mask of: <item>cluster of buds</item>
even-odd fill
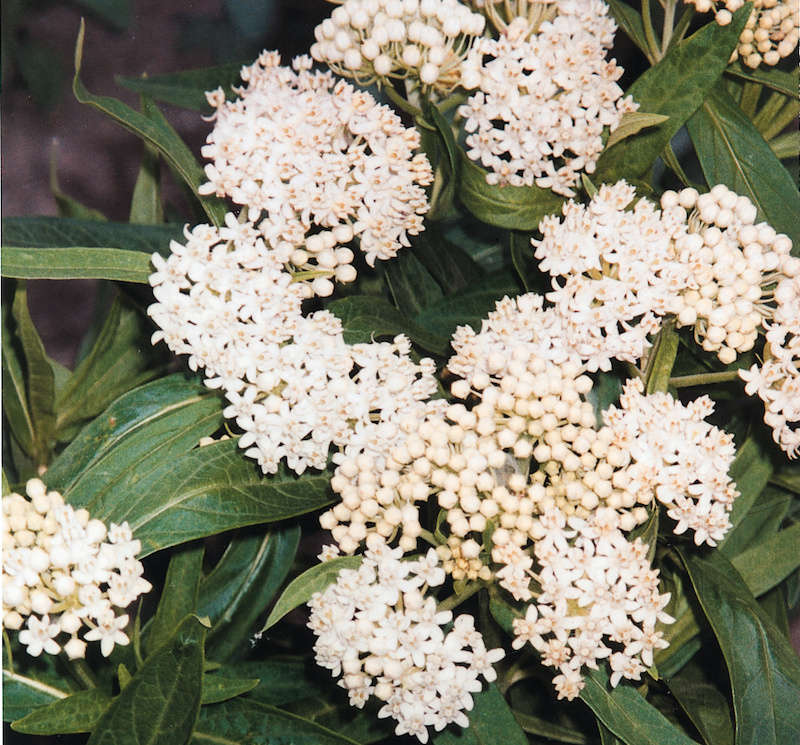
[[[738,47],[732,58],[740,57],[749,68],[756,68],[763,64],[774,67],[781,59],[792,54],[797,48],[800,37],[800,3],[796,0],[753,0],[753,8],[740,38]],[[745,4],[744,0],[684,0],[696,7],[697,11],[702,13],[714,11],[716,23],[724,26],[731,22],[733,14]]]
[[[423,744],[429,740],[429,726],[440,732],[450,721],[466,728],[468,721],[465,712],[473,708],[472,694],[481,690],[480,676],[489,681],[497,679],[493,665],[505,655],[501,649],[488,650],[470,615],[462,615],[453,620],[452,611],[438,611],[434,597],[426,594],[428,588],[440,586],[446,578],[434,550],[414,560],[401,561],[402,549],[389,549],[378,536],[373,535],[359,570],[344,569],[324,592],[315,594],[309,603],[311,610],[309,626],[318,637],[314,649],[317,663],[341,678],[338,684],[347,690],[352,705],[362,707],[373,695],[384,703],[378,714],[379,718],[390,717],[397,721],[396,734],[414,734]],[[452,630],[444,630],[452,622]]]
[[[430,89],[438,96],[447,96],[460,82],[459,66],[474,38],[483,34],[485,17],[473,12],[457,0],[345,0],[315,31],[316,42],[310,49],[313,59],[325,63],[340,75],[354,78],[361,86],[389,78],[418,80],[423,88]]]
[[[63,650],[70,659],[85,657],[87,642],[99,641],[102,654],[107,657],[116,645],[126,645],[130,642],[124,631],[129,619],[127,614],[116,615],[115,608],[124,609],[152,587],[142,576],[143,566],[135,557],[141,549],[140,542],[133,539],[127,523],[106,527],[102,521],[91,518],[85,509],[75,510],[65,503],[60,493],[48,490],[40,479],[31,479],[26,486],[26,495],[12,493],[2,498],[3,536],[3,629],[20,630],[19,639],[30,655],[56,654]],[[81,639],[78,632],[87,628]]]

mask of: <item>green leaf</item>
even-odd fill
[[[447,296],[440,302],[430,307],[414,319],[419,326],[442,337],[450,338],[458,326],[468,325],[479,332],[483,320],[487,317],[488,313],[495,310],[496,303],[505,296],[516,297],[520,292],[520,285],[511,271],[505,270],[489,275],[465,288]]]
[[[795,245],[800,245],[800,229],[797,218],[800,213],[800,193],[794,180],[775,155],[758,130],[724,88],[720,87],[711,93],[687,123],[687,128],[691,137],[705,177],[710,186],[722,183],[738,194],[748,197],[759,209],[759,218],[767,221],[776,231],[787,234]]]
[[[385,269],[385,276],[396,306],[401,312],[411,317],[415,316],[442,299],[444,294],[440,286],[418,258],[412,252],[402,252],[399,257],[388,263]]]
[[[538,262],[534,256],[534,251],[530,241],[530,234],[513,231],[509,236],[510,250],[513,265],[526,292],[534,291],[534,286],[546,282],[545,277],[538,269]]]
[[[302,604],[307,603],[316,592],[322,592],[330,585],[335,582],[341,570],[346,569],[357,569],[361,564],[363,557],[359,556],[341,556],[313,566],[291,582],[276,603],[261,631],[266,631],[292,610]]]
[[[159,224],[164,221],[163,206],[161,199],[160,166],[160,159],[158,150],[152,144],[145,142],[139,172],[133,193],[129,219],[130,224]],[[161,113],[150,98],[142,95],[141,100],[142,113],[157,122]],[[152,115],[153,110],[158,112],[158,117]]]
[[[185,240],[181,225],[148,226],[75,219],[44,217],[15,217],[2,219],[2,232],[4,244],[22,248],[68,248],[79,247],[102,248],[111,247],[122,250],[143,252],[148,255],[158,252],[168,253],[170,240]],[[6,260],[4,248],[2,260]]]
[[[800,741],[800,719],[796,716],[800,708],[800,660],[787,639],[762,611],[737,572],[720,552],[714,552],[706,558],[697,558],[680,553],[701,604],[720,645],[729,672],[736,724],[736,744],[780,745]]]
[[[26,716],[13,722],[11,726],[14,731],[32,735],[51,735],[90,732],[111,702],[111,698],[102,690],[94,688],[76,692],[65,698],[57,700],[46,706],[37,709]]]
[[[671,48],[660,62],[641,75],[627,92],[643,111],[669,117],[660,125],[649,128],[606,149],[601,153],[593,179],[596,184],[617,182],[621,177],[629,180],[645,179],[655,160],[666,147],[672,138],[701,104],[712,89],[726,67],[731,53],[738,43],[738,38],[750,12],[750,7],[744,7],[735,14],[730,24],[723,27],[715,23],[707,24],[693,35]]]
[[[731,563],[741,576],[751,593],[757,597],[767,592],[785,579],[800,566],[800,523],[796,523],[790,527],[779,532],[771,538],[755,545],[731,559]]]
[[[282,745],[286,743],[307,743],[315,745],[358,745],[355,741],[302,718],[273,707],[246,698],[238,698],[218,704],[203,707],[192,737],[192,745],[241,745],[246,741],[247,745]]]
[[[471,283],[478,280],[484,276],[485,272],[465,250],[451,241],[439,232],[432,226],[428,226],[425,232],[415,237],[412,246],[412,250],[417,257],[446,293],[450,293],[466,287]]]
[[[758,83],[793,98],[798,98],[798,85],[800,77],[796,68],[791,72],[786,72],[774,67],[764,66],[753,69],[746,66],[740,58],[729,65],[725,73],[741,79]]]
[[[636,688],[624,682],[614,688],[609,689],[609,677],[604,665],[598,670],[584,670],[585,686],[581,692],[580,697],[592,710],[607,728],[628,745],[695,745],[694,741],[678,729],[644,698]]]
[[[2,390],[3,412],[13,435],[22,450],[29,456],[32,452],[34,433],[33,423],[28,406],[23,365],[19,347],[19,341],[16,337],[15,326],[9,304],[2,303]]]
[[[201,584],[198,614],[210,618],[213,626],[207,637],[207,656],[214,659],[228,660],[249,650],[250,646],[247,642],[257,627],[257,619],[273,599],[289,572],[300,541],[300,528],[296,525],[276,528],[264,534],[259,533],[234,537],[219,562]]]
[[[156,76],[137,78],[117,76],[115,80],[120,86],[149,96],[155,99],[183,108],[207,113],[212,111],[204,93],[222,87],[228,98],[233,96],[232,88],[241,84],[240,72],[242,67],[241,63],[234,62],[218,66]]]
[[[546,738],[548,742],[553,741],[567,743],[571,745],[584,745],[590,742],[586,735],[570,728],[549,721],[542,718],[514,710],[513,715],[524,731],[542,738]]]
[[[321,669],[306,656],[291,657],[271,657],[265,660],[250,660],[238,662],[234,665],[223,665],[217,673],[229,677],[259,678],[259,685],[248,693],[248,698],[270,706],[284,708],[288,705],[307,698],[319,699],[336,687],[331,685],[331,681],[320,675]]]
[[[549,190],[534,186],[527,187],[490,185],[486,182],[487,171],[469,159],[462,150],[461,154],[460,178],[457,191],[458,196],[465,207],[480,220],[491,225],[513,230],[526,231],[536,231],[543,217],[559,212],[566,199]]]
[[[474,706],[468,716],[470,723],[469,728],[463,729],[455,725],[450,725],[440,733],[433,736],[432,742],[436,745],[495,745],[499,743],[506,745],[528,745],[527,737],[517,721],[501,692],[494,683],[489,683],[485,690],[473,696]]]
[[[177,374],[146,384],[117,399],[102,415],[89,424],[53,463],[43,478],[49,486],[66,494],[74,490],[78,498],[87,499],[96,492],[114,486],[108,483],[113,472],[119,478],[124,475],[122,486],[139,481],[142,463],[163,462],[196,446],[201,437],[211,434],[222,425],[222,403],[217,396],[201,385],[198,379]]]
[[[2,712],[4,721],[14,721],[26,716],[36,710],[60,700],[64,700],[73,693],[65,681],[56,677],[36,675],[31,671],[27,675],[20,672],[13,672],[4,666],[2,690],[3,699]]]
[[[155,123],[148,117],[130,108],[116,99],[110,97],[93,95],[85,87],[80,79],[80,75],[85,28],[82,22],[77,41],[75,55],[75,75],[73,81],[73,92],[79,102],[90,105],[109,116],[121,125],[155,147],[167,160],[171,162],[183,179],[192,189],[212,223],[217,226],[223,225],[227,209],[223,201],[212,197],[199,195],[197,190],[206,180],[203,170],[197,162],[188,147],[172,128],[161,123]]]
[[[94,418],[121,395],[146,382],[159,372],[158,360],[161,355],[147,342],[151,328],[148,319],[140,312],[133,310],[119,296],[110,309],[107,319],[90,351],[57,394],[56,403],[57,420],[56,429],[59,434],[73,425]]]
[[[172,553],[158,606],[147,636],[144,652],[149,656],[170,639],[184,618],[197,611],[198,598],[205,547],[202,541],[179,547]]]
[[[46,466],[49,460],[51,440],[56,420],[54,409],[55,395],[55,383],[54,372],[28,310],[27,295],[24,283],[20,283],[17,287],[12,308],[12,312],[16,323],[16,332],[23,350],[26,370],[26,399],[32,427],[32,455],[35,466]]]
[[[733,742],[734,736],[730,710],[727,699],[710,680],[706,670],[699,662],[691,661],[683,667],[679,673],[667,680],[668,687],[708,745],[727,745]]]
[[[191,736],[200,708],[203,674],[203,646],[206,628],[196,616],[189,616],[180,624],[171,640],[147,660],[128,685],[115,699],[100,719],[87,745],[183,745]]]
[[[621,141],[638,133],[643,129],[659,125],[667,121],[668,117],[662,114],[647,113],[642,111],[636,111],[632,112],[626,112],[623,116],[620,124],[610,135],[605,147],[609,148]]]
[[[366,343],[378,337],[393,337],[399,334],[405,334],[413,341],[428,351],[443,356],[447,354],[449,349],[449,340],[427,330],[399,311],[381,297],[353,296],[334,301],[327,309],[342,321],[345,341],[349,344]]]
[[[27,279],[64,279],[93,278],[132,282],[146,284],[152,271],[149,256],[140,252],[111,248],[74,247],[70,248],[22,248],[5,245],[2,250],[2,276]]]
[[[422,136],[422,144],[434,170],[434,181],[429,200],[431,207],[426,217],[429,222],[434,222],[444,217],[452,206],[456,186],[459,174],[459,147],[456,142],[451,124],[439,111],[437,107],[424,98],[422,104],[425,118],[433,123],[434,132],[428,136],[428,121],[418,121],[418,129]]]
[[[248,692],[254,688],[260,683],[259,679],[229,678],[222,677],[216,674],[210,675],[206,674],[204,677],[201,703],[204,705],[217,703],[231,699]]]
[[[730,517],[733,526],[719,544],[719,549],[729,557],[738,553],[748,545],[752,536],[746,517],[758,500],[773,473],[773,465],[763,442],[758,437],[749,437],[739,449],[730,469],[730,477],[735,483],[740,495],[734,500]]]

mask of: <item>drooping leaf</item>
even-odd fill
[[[733,741],[733,728],[730,709],[726,697],[712,682],[703,666],[695,661],[690,661],[679,673],[667,680],[667,685],[704,739],[707,745],[727,745]]]
[[[757,743],[761,745],[778,745],[800,741],[800,719],[796,716],[800,708],[800,660],[787,639],[760,608],[738,573],[720,552],[714,552],[704,559],[680,553],[701,604],[722,650],[729,673],[735,717],[736,744]]]
[[[196,616],[189,616],[178,626],[172,639],[148,659],[126,687],[114,700],[101,717],[89,740],[89,745],[181,745],[189,741],[200,709],[203,674],[203,645],[206,628]]]
[[[722,86],[710,93],[701,106],[687,122],[687,129],[691,137],[705,177],[710,186],[722,183],[738,194],[748,197],[759,209],[759,219],[764,219],[777,231],[788,235],[796,246],[800,243],[800,229],[797,218],[800,213],[800,192],[795,181],[778,159],[755,126]]]
[[[427,330],[399,311],[382,298],[362,296],[353,296],[334,301],[327,309],[342,321],[345,341],[349,344],[366,343],[383,336],[392,337],[402,333],[428,351],[444,356],[449,348],[449,341]]]
[[[559,212],[565,198],[548,189],[541,188],[537,186],[503,186],[486,184],[486,171],[468,158],[465,153],[461,152],[460,179],[457,190],[457,195],[465,207],[480,220],[491,225],[512,230],[525,231],[536,231],[543,217]]]
[[[694,741],[676,727],[650,703],[643,696],[636,688],[623,682],[614,688],[609,688],[609,676],[604,666],[597,671],[584,669],[585,686],[579,696],[591,709],[607,728],[628,745],[695,745]]]
[[[49,459],[51,440],[55,426],[55,381],[54,372],[28,310],[27,295],[24,283],[20,283],[17,287],[12,308],[12,312],[16,323],[16,334],[23,349],[26,381],[25,388],[27,407],[32,427],[32,455],[35,466],[46,466]]]
[[[27,279],[68,279],[91,278],[141,283],[147,283],[149,275],[153,272],[149,256],[139,252],[110,248],[73,247],[69,248],[22,248],[11,246],[3,246],[2,276]]]
[[[205,91],[212,91],[222,87],[228,97],[233,96],[232,87],[241,84],[240,73],[243,64],[235,62],[212,67],[148,77],[137,78],[117,76],[115,80],[120,86],[149,96],[160,101],[183,108],[207,113],[212,110],[205,96]]]
[[[447,727],[440,733],[433,735],[432,742],[436,745],[494,745],[499,742],[508,745],[527,745],[528,741],[524,731],[515,718],[503,695],[494,683],[489,683],[483,691],[473,695],[474,707],[468,714],[470,726],[464,729],[452,724]]]
[[[222,201],[214,197],[199,195],[197,190],[206,180],[203,170],[197,162],[188,147],[172,128],[161,123],[156,124],[148,117],[130,108],[118,100],[110,97],[93,95],[84,86],[80,77],[85,26],[81,23],[75,54],[75,75],[73,81],[73,91],[78,101],[90,105],[109,116],[124,127],[157,148],[162,155],[171,162],[184,180],[192,189],[212,223],[218,226],[223,224],[227,209]]]
[[[192,745],[242,745],[242,733],[246,733],[247,745],[281,745],[285,743],[307,743],[315,745],[359,745],[355,741],[300,717],[259,702],[240,697],[225,702],[203,707],[191,740]]]
[[[713,23],[706,25],[690,37],[671,48],[660,62],[643,73],[627,91],[645,112],[669,117],[663,123],[639,132],[636,137],[627,138],[601,152],[593,179],[596,184],[615,182],[622,178],[630,180],[645,179],[656,159],[687,120],[702,103],[725,69],[749,14],[749,8],[741,8],[734,16],[731,23],[724,27]]]
[[[161,224],[164,220],[164,213],[161,198],[160,158],[158,150],[153,144],[145,142],[138,174],[133,193],[129,218],[130,224]],[[158,116],[162,115],[151,98],[143,95],[141,99],[142,113],[157,122],[157,117],[150,114],[158,111]]]
[[[76,219],[45,217],[11,217],[2,219],[2,230],[3,244],[20,248],[103,248],[112,247],[120,250],[141,252],[150,255],[156,252],[168,253],[171,240],[184,240],[182,226],[174,225],[135,225]],[[3,248],[3,262],[7,261]]]
[[[643,111],[626,112],[622,118],[620,125],[611,133],[605,147],[610,147],[623,140],[636,134],[646,128],[656,126],[665,122],[669,118],[665,115],[648,113]]]
[[[257,619],[273,599],[289,572],[300,541],[300,527],[295,525],[272,529],[264,534],[257,533],[235,537],[214,569],[203,581],[200,590],[198,613],[211,619],[212,627],[207,639],[207,657],[220,660],[230,660],[249,650],[250,646],[247,642],[257,627]]]
[[[26,716],[13,722],[11,726],[14,731],[31,735],[51,735],[90,732],[111,702],[111,698],[103,691],[97,688],[74,692],[66,698],[59,699],[48,705],[38,708]]]
[[[170,639],[184,618],[191,614],[195,614],[197,610],[200,581],[202,577],[202,567],[205,548],[201,541],[174,549],[170,559],[157,610],[148,631],[145,646],[145,653],[149,656]]]
[[[357,569],[363,560],[362,556],[341,556],[313,566],[291,582],[276,603],[261,631],[266,631],[292,610],[311,599],[312,595],[317,592],[322,592],[331,584],[336,582],[339,572],[345,569]]]

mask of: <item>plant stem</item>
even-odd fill
[[[668,44],[667,49],[668,50],[681,41],[682,41],[695,13],[695,7],[690,5],[689,7],[684,10],[678,22],[675,26]]]
[[[460,595],[455,594],[447,598],[436,606],[439,612],[453,609],[485,587],[489,584],[479,580],[468,585]]]
[[[418,123],[424,122],[423,112],[417,107],[412,104],[398,93],[391,84],[387,84],[382,89],[391,101],[404,111],[413,116]],[[427,128],[431,128],[429,124]]]
[[[676,329],[676,320],[672,318],[663,324],[655,343],[645,371],[645,393],[667,392],[672,371],[678,351],[679,339]]]
[[[663,56],[655,35],[650,8],[650,0],[642,0],[642,12],[644,29],[648,49],[650,53],[649,57],[652,64],[656,64]]]
[[[735,381],[739,379],[739,371],[737,370],[728,371],[713,373],[705,373],[674,377],[669,378],[669,385],[676,388],[689,387]]]
[[[667,0],[664,9],[665,16],[662,31],[661,51],[662,57],[667,51],[674,33],[674,22],[677,0]]]
[[[81,658],[69,660],[70,671],[77,680],[85,689],[97,688],[97,682],[95,677],[85,660]]]

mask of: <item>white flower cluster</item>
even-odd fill
[[[740,38],[738,48],[734,53],[733,58],[740,57],[749,68],[758,68],[762,63],[773,67],[783,58],[788,57],[797,49],[800,36],[800,2],[796,0],[753,0],[753,8]],[[716,23],[723,26],[731,22],[733,14],[745,4],[745,0],[684,0],[696,7],[697,11],[703,13],[714,10]]]
[[[634,188],[621,181],[613,185],[603,185],[587,206],[570,201],[563,206],[563,218],[546,216],[539,226],[544,238],[532,241],[541,269],[554,277],[554,290],[546,296],[554,305],[554,312],[563,319],[568,343],[589,363],[590,369],[609,370],[612,358],[634,362],[641,358],[649,346],[648,336],[661,328],[661,315],[680,309],[678,294],[687,284],[686,268],[676,261],[675,236],[684,228],[685,211],[660,212],[647,199],[641,199],[630,209],[635,196]]]
[[[575,699],[585,685],[581,672],[583,668],[598,669],[598,661],[608,658],[611,671],[610,684],[615,688],[621,679],[639,680],[642,672],[653,665],[653,651],[669,646],[657,626],[675,621],[664,610],[670,599],[670,593],[659,594],[658,570],[653,569],[647,557],[649,547],[639,539],[631,542],[606,519],[601,509],[589,521],[572,516],[567,520],[559,510],[550,510],[541,519],[543,534],[533,547],[540,569],[537,575],[541,588],[539,597],[527,607],[525,617],[513,622],[516,637],[511,646],[518,649],[529,643],[539,652],[543,664],[559,670],[553,681],[559,698]]]
[[[680,535],[688,529],[694,531],[694,544],[706,543],[714,547],[730,528],[729,512],[738,493],[728,473],[735,455],[732,436],[703,420],[713,412],[714,405],[710,398],[703,396],[684,406],[667,394],[659,393],[644,395],[641,379],[626,381],[618,408],[612,405],[603,415],[604,421],[614,434],[612,441],[624,458],[623,470],[616,481],[641,504],[653,504],[656,500],[668,507],[667,514],[678,523],[672,532]]]
[[[341,678],[338,684],[347,689],[351,704],[361,708],[372,695],[385,702],[377,716],[397,719],[396,734],[414,734],[423,744],[429,740],[428,726],[440,732],[450,721],[468,727],[466,714],[473,706],[472,694],[481,690],[480,676],[491,682],[497,677],[492,665],[505,655],[501,649],[488,650],[470,615],[458,616],[449,632],[443,628],[452,621],[452,611],[437,611],[435,598],[425,595],[428,588],[441,585],[446,577],[432,548],[425,557],[401,562],[402,549],[391,549],[375,536],[358,570],[342,569],[335,583],[312,597],[309,626],[318,637],[314,647],[317,663]]]
[[[295,60],[295,70],[280,67],[278,54],[265,52],[242,76],[249,84],[238,101],[227,103],[217,92],[209,97],[217,104],[216,126],[203,153],[216,161],[206,169],[211,182],[202,191],[227,196],[247,207],[246,220],[229,213],[222,228],[200,225],[185,231],[186,244],[172,241],[170,257],[152,256],[155,272],[149,277],[156,301],[147,311],[159,327],[152,342],[163,340],[175,354],[188,354],[191,369],[204,369],[208,387],[222,389],[230,404],[223,413],[245,432],[238,442],[266,473],[275,473],[282,458],[295,472],[325,468],[332,444],[349,454],[370,453],[381,459],[399,436],[399,423],[405,415],[425,416],[426,400],[437,390],[432,360],[411,361],[409,340],[399,335],[393,342],[347,345],[340,320],[324,309],[304,316],[303,299],[332,294],[334,283],[354,280],[353,250],[343,245],[357,238],[369,264],[394,255],[409,233],[418,233],[427,204],[421,185],[430,179],[430,167],[424,156],[411,156],[419,134],[403,127],[393,111],[328,74],[310,73],[303,59]]]
[[[542,268],[554,277],[554,291],[546,295],[566,326],[568,341],[593,369],[608,369],[613,358],[634,362],[641,358],[649,345],[647,337],[660,329],[663,315],[676,315],[678,326],[693,326],[697,342],[727,365],[754,346],[763,321],[772,317],[774,285],[782,278],[800,274],[800,260],[790,256],[791,241],[765,223],[754,223],[758,212],[750,200],[719,184],[702,196],[693,189],[664,193],[659,211],[643,198],[630,209],[636,191],[622,181],[601,187],[586,207],[571,201],[563,206],[564,218],[546,217],[539,226],[544,238],[531,241]]]
[[[773,429],[773,438],[792,459],[800,456],[800,273],[791,278],[785,278],[777,286],[774,293],[777,306],[771,323],[767,324],[766,341],[764,352],[764,361],[761,367],[754,365],[748,370],[740,370],[739,374],[746,382],[745,389],[748,395],[757,394],[765,405],[765,423]]]
[[[600,0],[559,0],[555,17],[532,29],[525,18],[516,18],[503,30],[498,40],[483,38],[476,41],[461,67],[461,84],[466,89],[480,89],[457,111],[463,118],[469,157],[489,169],[486,182],[494,184],[536,185],[570,197],[581,172],[592,173],[603,147],[602,135],[606,127],[610,132],[618,127],[625,113],[635,111],[637,107],[616,83],[623,71],[612,61],[606,61],[605,56],[613,41],[615,24],[608,14],[608,7]]]
[[[345,0],[315,30],[316,43],[312,45],[310,52],[313,58],[328,65],[338,74],[353,78],[363,86],[385,78],[412,78],[420,81],[424,88],[432,88],[437,95],[447,95],[458,85],[460,78],[459,66],[475,37],[483,33],[485,22],[484,16],[472,12],[457,0]]]
[[[209,182],[200,188],[200,193],[228,197],[247,208],[248,215],[271,248],[288,257],[285,263],[312,276],[350,282],[356,277],[352,251],[344,246],[357,237],[368,264],[394,256],[400,247],[408,244],[408,236],[423,230],[422,217],[429,207],[423,187],[432,181],[431,167],[424,155],[411,152],[420,144],[417,130],[405,128],[391,108],[377,103],[370,95],[327,73],[310,71],[310,58],[295,58],[293,68],[281,67],[278,53],[264,52],[253,66],[243,68],[242,77],[247,83],[236,101],[226,102],[221,89],[207,96],[216,109],[214,128],[201,152],[214,162],[205,168]],[[328,281],[325,292],[315,286],[314,293],[328,296],[334,287]]]
[[[325,469],[331,444],[350,452],[369,452],[381,457],[398,437],[400,420],[407,415],[425,415],[425,401],[436,391],[435,364],[427,357],[416,364],[410,358],[410,342],[400,335],[392,342],[347,345],[340,320],[323,309],[304,317],[301,305],[304,292],[283,267],[281,254],[268,248],[250,224],[239,224],[230,214],[226,226],[218,230],[202,224],[187,232],[185,246],[173,241],[168,259],[153,255],[156,272],[149,278],[157,302],[147,310],[160,328],[152,337],[153,343],[163,339],[176,354],[188,354],[190,368],[205,370],[206,386],[222,389],[230,404],[223,412],[245,432],[238,442],[248,456],[256,459],[265,473],[274,473],[285,456],[288,467],[301,474],[307,467]]]
[[[102,654],[107,657],[116,645],[126,645],[130,642],[124,631],[129,619],[127,614],[116,615],[115,608],[123,609],[152,587],[142,576],[143,566],[135,557],[141,549],[140,542],[133,539],[127,523],[106,527],[100,520],[91,519],[86,509],[74,510],[57,491],[49,491],[40,479],[30,479],[26,486],[26,496],[15,493],[2,497],[3,536],[2,541],[2,565],[3,629],[21,629],[19,639],[30,655],[57,654],[62,648],[70,659],[85,657],[87,642],[99,641]],[[70,637],[67,642],[57,640],[62,634]],[[80,639],[78,634],[84,626],[88,629]]]

